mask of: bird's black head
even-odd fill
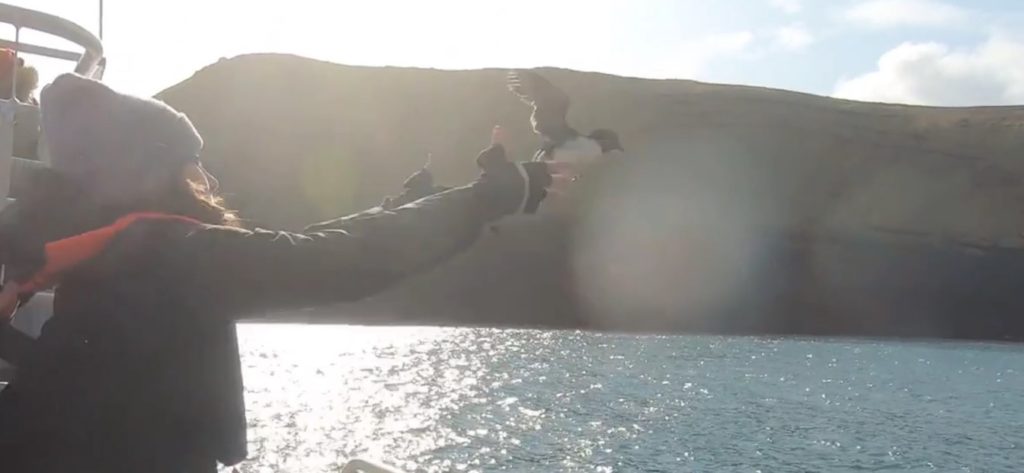
[[[588,136],[599,144],[604,154],[614,150],[624,151],[617,133],[608,129],[596,129],[589,134]]]

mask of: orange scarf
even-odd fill
[[[63,274],[96,256],[106,249],[114,238],[133,224],[143,220],[176,220],[198,225],[203,224],[193,218],[169,214],[146,212],[127,214],[110,225],[67,238],[46,243],[44,248],[45,258],[45,265],[25,281],[10,281],[0,289],[0,324],[10,320],[17,310],[21,297],[55,287]]]

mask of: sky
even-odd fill
[[[948,106],[1024,104],[1024,0],[521,0],[511,1],[471,0],[105,0],[104,39],[108,64],[105,79],[119,89],[149,96],[190,76],[194,71],[223,57],[262,52],[288,53],[345,64],[410,66],[449,69],[552,66],[646,78],[672,78],[763,86],[859,100]],[[58,14],[96,32],[98,24],[98,0],[14,0],[9,3]],[[68,67],[58,62],[29,58],[48,78]],[[26,33],[23,40],[52,46],[67,45],[50,37]],[[13,39],[13,29],[0,36]]]

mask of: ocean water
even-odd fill
[[[641,336],[516,330],[275,325],[241,325],[240,331],[249,411],[251,460],[238,469],[243,472],[337,472],[347,457],[358,456],[382,460],[412,472],[784,472],[811,471],[1024,472],[1024,349],[1006,345],[676,336]]]

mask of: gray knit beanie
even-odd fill
[[[42,127],[53,168],[76,181],[88,192],[101,201],[113,202],[144,197],[164,186],[188,164],[196,162],[203,145],[202,138],[186,116],[161,101],[119,93],[103,83],[73,74],[63,74],[42,90],[40,98]]]

